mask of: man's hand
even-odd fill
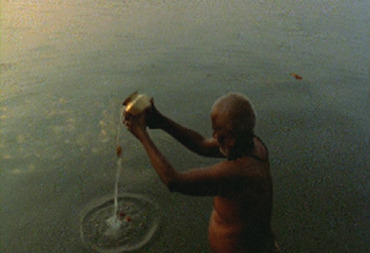
[[[124,113],[124,119],[123,123],[126,127],[137,139],[141,140],[141,138],[146,134],[146,113],[148,112],[144,112],[138,115],[134,116],[132,114],[125,112]]]

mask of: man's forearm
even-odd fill
[[[203,136],[196,132],[179,124],[168,118],[164,116],[161,117],[163,117],[162,122],[161,129],[165,131],[181,143],[186,147],[196,153],[201,154],[202,152],[202,144],[205,139]]]
[[[177,179],[177,173],[172,166],[163,155],[159,150],[151,139],[147,132],[143,132],[139,138],[140,141],[143,145],[147,153],[152,165],[163,182],[165,184],[171,189],[171,187]]]

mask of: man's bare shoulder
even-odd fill
[[[249,156],[244,156],[246,157],[242,157],[235,160],[231,160],[223,161],[215,165],[219,171],[225,171],[225,173],[232,175],[243,177],[251,178],[256,177],[260,177],[266,175],[266,170],[268,170],[269,166],[269,165],[268,161],[263,163],[254,158]]]

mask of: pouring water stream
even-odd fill
[[[116,144],[116,154],[118,158],[117,162],[116,177],[114,188],[114,205],[113,214],[110,218],[106,220],[107,224],[113,229],[118,229],[121,224],[121,222],[118,216],[118,188],[120,176],[122,168],[122,148],[120,144],[119,145],[121,131],[121,127],[123,116],[124,108],[121,109],[120,119],[117,127]]]

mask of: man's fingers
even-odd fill
[[[127,120],[124,120],[123,124],[124,123],[126,127],[129,127],[131,124],[131,122]]]
[[[132,117],[133,116],[129,113],[125,111],[123,115],[125,118],[126,119],[128,119]]]

